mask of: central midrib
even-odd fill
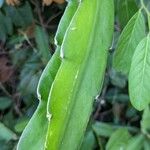
[[[84,80],[81,80],[85,77],[82,77],[82,74],[84,74],[86,66],[91,54],[94,51],[91,51],[91,46],[93,42],[93,39],[95,40],[94,35],[96,31],[95,29],[99,15],[98,15],[100,10],[102,10],[97,8],[99,8],[100,2],[100,0],[96,0],[96,3],[99,3],[99,4],[95,5],[97,6],[96,10],[95,19],[93,19],[94,21],[93,26],[92,30],[93,28],[91,35],[93,36],[90,36],[89,41],[90,41],[88,45],[87,44],[87,49],[88,49],[86,53],[86,58],[85,56],[86,60],[79,66],[79,75],[77,79],[76,80],[75,86],[73,88],[73,94],[72,99],[74,99],[72,103],[70,104],[69,111],[67,116],[69,116],[65,119],[67,120],[66,126],[64,130],[63,137],[64,137],[66,129],[67,129],[68,125],[68,123],[71,117],[70,112],[71,114],[70,110],[73,110],[73,106],[77,103],[75,99],[76,99],[77,95],[75,94],[79,92],[78,91],[79,87],[82,85],[82,81]],[[63,139],[64,138],[62,138],[60,143],[62,143]],[[61,145],[60,145],[60,149],[61,149]]]

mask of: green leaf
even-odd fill
[[[26,61],[22,68],[20,76],[20,81],[18,87],[17,86],[18,91],[20,91],[22,95],[23,96],[33,94],[37,93],[36,92],[36,90],[39,78],[41,74],[41,70],[39,71],[40,66],[41,68],[41,62],[39,60],[39,55],[35,55],[35,53],[30,53],[30,51],[26,53],[28,53],[24,55],[26,58],[28,54],[30,55],[30,56]],[[19,57],[21,58],[18,58],[18,60],[21,64],[23,60],[24,59],[26,59],[21,56]],[[19,60],[21,59],[22,57],[22,60]]]
[[[0,110],[4,110],[10,107],[12,103],[12,99],[11,99],[7,97],[0,97]]]
[[[60,54],[60,47],[57,47],[56,52],[55,52],[45,68],[40,78],[37,89],[37,93],[39,100],[47,102],[49,94],[50,89],[53,82],[55,78],[57,72],[59,68],[61,63]]]
[[[15,67],[20,69],[21,68],[22,70],[22,67],[26,62],[29,56],[33,54],[30,48],[28,51],[28,49],[24,49],[22,48],[20,49],[15,49],[11,50],[9,54],[10,54],[12,62]],[[18,45],[20,46],[19,42]],[[16,43],[15,45],[17,45]],[[22,46],[22,43],[21,44]]]
[[[79,4],[79,1],[75,0],[73,1],[69,1],[67,7],[65,11],[64,14],[66,16],[62,17],[62,18],[58,26],[58,27],[55,37],[55,43],[57,46],[61,46],[64,38],[64,36],[66,32],[67,31],[63,29],[67,29],[69,24],[70,24],[70,21],[74,15],[75,10],[76,11]],[[69,12],[67,8],[70,8],[71,12],[70,10]]]
[[[48,135],[47,133],[46,149],[51,149],[53,150],[61,148],[61,150],[72,149],[79,149],[79,146],[83,138],[90,115],[92,112],[92,110],[94,99],[100,92],[103,82],[107,62],[108,50],[110,46],[112,41],[112,37],[114,20],[114,11],[113,0],[105,1],[107,0],[93,0],[91,4],[91,0],[86,0],[81,2],[70,24],[66,34],[62,45],[61,52],[62,63],[59,69],[52,86],[49,97],[48,108],[48,112],[52,116],[49,122]],[[79,38],[79,35],[82,35],[82,38]]]
[[[150,141],[149,140],[145,140],[144,143],[144,150],[150,150]]]
[[[124,88],[126,85],[126,80],[125,76],[124,76],[121,74],[117,73],[114,69],[110,69],[109,73],[110,75],[109,74],[111,82],[114,86],[116,86],[120,88]]]
[[[50,54],[49,43],[48,36],[45,30],[41,27],[37,26],[36,28],[35,35],[36,42],[38,50],[39,50],[42,57],[43,62],[46,63],[47,63],[50,58]]]
[[[21,16],[21,17],[24,22],[25,23],[21,25],[24,27],[31,25],[33,22],[33,18],[32,9],[29,2],[27,1],[26,0],[23,6],[22,4],[22,6],[18,8],[18,11]]]
[[[25,149],[29,148],[33,150],[42,150],[44,149],[44,145],[46,136],[47,128],[47,123],[46,112],[45,107],[46,109],[46,104],[44,103],[40,103],[40,104],[28,124],[23,132],[23,133],[19,141],[18,146],[18,150],[27,150]]]
[[[13,25],[10,17],[9,16],[5,16],[4,13],[3,14],[0,10],[0,28],[1,30],[0,35],[0,39],[4,41],[8,34],[11,35],[13,31]]]
[[[7,34],[11,35],[13,32],[13,25],[10,17],[6,16],[5,15],[5,20],[4,20],[6,31]]]
[[[137,110],[131,106],[127,108],[129,109],[126,110],[126,117],[129,118],[138,117]]]
[[[30,82],[28,82],[28,84],[26,88],[29,88],[27,90],[28,92],[26,93],[35,93],[36,91],[39,80],[41,73],[42,72],[37,72],[36,74],[32,75],[31,80],[30,78]]]
[[[138,110],[143,110],[150,102],[150,86],[149,82],[150,76],[150,35],[149,35],[141,41],[137,47],[133,57],[130,71],[129,76],[129,93],[131,102],[134,107]]]
[[[25,119],[25,118],[21,120],[14,126],[16,127],[14,127],[16,132],[22,132],[26,126],[29,121],[29,119]]]
[[[128,23],[127,25],[124,29],[120,37],[118,42],[117,47],[114,54],[113,65],[116,70],[121,72],[125,74],[128,74],[130,69],[132,58],[135,50],[138,44],[145,36],[145,26],[144,17],[140,9],[139,12],[134,15]]]
[[[111,125],[107,123],[97,122],[92,126],[94,131],[98,136],[109,137],[110,137],[115,130],[114,126]]]
[[[31,7],[30,5],[27,1],[24,3],[25,4],[18,7],[8,6],[4,7],[6,15],[7,17],[8,15],[11,19],[14,25],[18,27],[18,26],[21,27],[26,27],[30,25],[32,22],[33,24],[33,17]]]
[[[141,123],[141,129],[143,133],[150,135],[150,110],[149,106],[145,108],[142,118]]]
[[[115,131],[110,138],[106,146],[106,150],[117,150],[126,149],[129,139],[130,141],[131,136],[128,131],[129,130],[123,129],[119,129]]]
[[[39,78],[41,74],[41,72],[34,73],[36,72],[31,70],[32,71],[28,72],[29,73],[24,76],[20,76],[22,77],[18,87],[18,89],[22,94],[22,96],[24,96],[30,93],[30,94],[34,94],[36,91],[37,86]]]
[[[8,39],[7,44],[7,45],[11,50],[15,45],[19,46],[17,45],[22,45],[22,43],[26,40],[24,36],[20,35],[13,35]],[[13,51],[17,51],[18,49],[17,48]],[[24,52],[24,49],[20,49],[23,50]],[[32,52],[31,49],[30,51]],[[27,47],[27,49],[28,49],[28,48]],[[26,52],[26,49],[25,50]]]
[[[143,150],[142,147],[143,149],[144,136],[142,135],[138,135],[130,139],[126,149],[129,150]]]
[[[94,149],[96,144],[96,140],[93,132],[92,131],[88,131],[90,132],[87,132],[85,136],[81,147],[80,150],[93,150]]]
[[[138,11],[138,10],[135,0],[118,0],[117,5],[117,12],[118,18],[122,29],[123,27],[124,29],[124,27],[132,16]]]
[[[14,126],[16,122],[16,119],[13,113],[13,109],[11,109],[7,112],[8,113],[4,115],[3,120],[3,124],[4,124],[9,128],[15,127]]]
[[[6,30],[4,20],[5,22],[5,17],[2,13],[1,11],[0,14],[0,31],[1,29],[0,34],[0,40],[5,41],[6,40],[6,36],[7,32]]]
[[[3,140],[8,141],[12,139],[14,139],[14,141],[17,137],[15,133],[8,128],[2,123],[0,121],[0,140]]]

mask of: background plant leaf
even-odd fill
[[[141,128],[142,132],[148,135],[150,135],[150,110],[149,106],[147,106],[144,111],[143,114],[141,122]]]
[[[46,32],[45,33],[44,29],[38,26],[36,28],[35,35],[36,39],[37,47],[42,57],[43,62],[46,63],[47,63],[50,58],[50,52],[49,47],[48,36]]]
[[[134,15],[128,23],[127,25],[122,32],[122,34],[121,34],[118,42],[117,47],[114,54],[113,65],[116,70],[121,72],[127,75],[130,70],[131,63],[134,52],[139,42],[144,38],[145,34],[145,24],[144,17],[140,9],[139,12]]]
[[[139,44],[136,49],[133,57],[130,71],[129,76],[129,93],[131,102],[134,107],[139,110],[143,110],[150,102],[150,86],[149,82],[150,72],[150,36],[148,35],[147,37],[142,40]]]
[[[132,149],[141,150],[143,149],[143,145],[144,137],[143,135],[138,135],[134,137],[133,137],[130,139],[126,149],[129,150],[134,150]]]
[[[138,8],[135,0],[117,0],[117,13],[119,21],[121,28],[125,28],[124,27],[133,15],[137,12]]]
[[[127,129],[119,129],[115,131],[111,136],[106,146],[106,150],[115,150],[126,149],[128,142],[131,137],[131,136],[128,131]]]
[[[0,123],[0,140],[10,141],[8,140],[12,139],[16,139],[17,138],[16,134],[4,125],[5,124]]]
[[[8,97],[0,97],[0,110],[4,110],[10,107],[12,103],[12,99],[11,99]]]

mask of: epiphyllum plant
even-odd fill
[[[38,87],[38,95],[40,102],[39,106],[23,133],[18,145],[18,149],[23,150],[29,149],[36,150],[48,149],[52,150],[61,149],[78,149],[82,141],[91,112],[94,98],[100,93],[104,77],[106,67],[108,50],[111,45],[112,39],[114,19],[114,11],[113,0],[92,0],[84,0],[80,1],[76,0],[70,0],[62,18],[55,37],[56,51],[52,58],[43,72]],[[106,9],[110,11],[105,12]]]
[[[90,115],[92,111],[93,102],[96,96],[100,94],[104,78],[107,62],[108,50],[111,45],[114,25],[114,4],[113,0],[68,0],[68,4],[59,25],[55,38],[55,43],[57,47],[55,53],[47,65],[40,79],[37,91],[40,102],[38,108],[25,129],[20,139],[18,146],[18,150],[41,150],[45,149],[50,150],[74,150],[79,149],[87,126]],[[142,111],[150,102],[150,86],[149,82],[150,72],[150,37],[149,33],[146,35],[145,19],[143,15],[143,11],[144,9],[149,19],[149,13],[142,0],[142,6],[137,13],[133,16],[124,29],[120,37],[114,56],[113,65],[115,69],[129,76],[129,90],[131,101],[134,107]]]

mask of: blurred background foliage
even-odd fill
[[[39,78],[45,66],[55,51],[54,36],[57,29],[57,26],[67,3],[59,4],[53,3],[48,6],[43,6],[41,1],[31,0],[21,1],[19,5],[15,6],[7,5],[4,0],[0,0],[0,150],[9,150],[16,149],[17,142],[22,132],[32,115],[38,105],[38,101],[36,93],[36,90]],[[121,136],[125,139],[129,139],[133,135],[137,135],[132,139],[133,143],[140,141],[138,136],[141,131],[148,137],[150,136],[147,130],[150,125],[150,118],[147,114],[150,112],[148,108],[142,118],[143,113],[135,110],[131,105],[129,99],[127,77],[116,72],[112,67],[112,54],[115,49],[118,38],[122,30],[131,17],[135,14],[140,6],[139,1],[129,0],[115,0],[116,18],[113,44],[110,51],[104,85],[101,95],[96,98],[94,105],[93,113],[91,117],[85,138],[81,149],[86,150],[98,149],[100,148],[103,150],[106,143],[109,140],[107,147],[113,147],[112,143],[117,140],[116,137]],[[150,149],[149,137],[144,141],[144,148]],[[149,0],[144,2],[149,9],[150,6]],[[115,146],[113,150],[118,150]],[[127,132],[130,131],[131,135]]]

